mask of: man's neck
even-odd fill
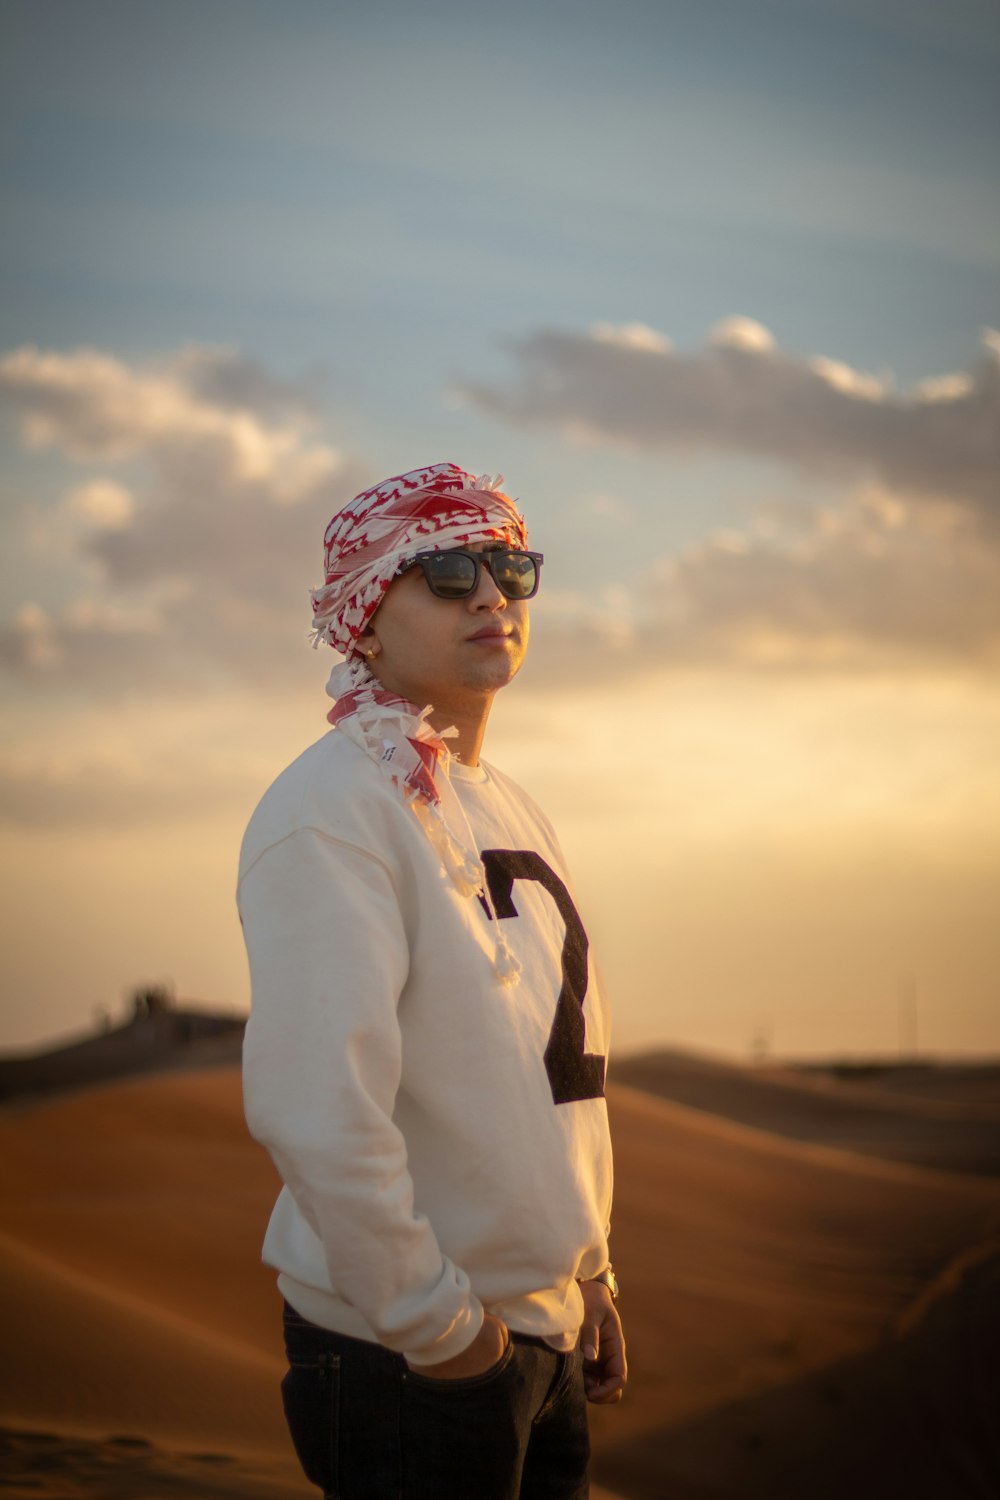
[[[428,719],[434,728],[440,731],[452,726],[458,731],[457,736],[449,738],[447,742],[450,751],[463,765],[474,767],[478,766],[480,753],[492,704],[492,696],[477,705],[456,705],[451,708],[435,706]]]
[[[478,765],[480,752],[496,689],[461,689],[452,684],[447,696],[435,695],[428,722],[439,732],[453,726],[457,731],[457,736],[449,738],[447,744],[451,753],[465,765],[473,767]],[[371,667],[372,673],[383,687],[408,699],[421,707],[428,701],[424,686],[396,678],[386,673],[381,662],[377,661]]]

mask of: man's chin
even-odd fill
[[[510,683],[517,674],[523,662],[523,655],[519,653],[515,656],[507,653],[496,653],[494,660],[480,662],[477,669],[468,674],[469,684],[491,692],[498,691]]]

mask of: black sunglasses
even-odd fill
[[[528,600],[538,592],[543,554],[513,549],[498,549],[480,553],[455,548],[455,550],[418,553],[404,571],[413,566],[420,566],[432,594],[443,599],[463,599],[473,594],[478,587],[481,566],[485,564],[497,587],[504,596],[512,600]]]

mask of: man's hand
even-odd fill
[[[584,1384],[587,1401],[597,1404],[611,1404],[620,1401],[627,1379],[627,1366],[622,1325],[608,1288],[601,1282],[585,1281],[579,1284],[584,1303],[584,1315],[579,1341],[585,1357]]]
[[[420,1376],[442,1380],[469,1378],[484,1373],[499,1361],[506,1350],[510,1335],[506,1325],[490,1313],[486,1313],[482,1327],[473,1342],[460,1354],[439,1363],[414,1367]]]

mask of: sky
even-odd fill
[[[133,988],[161,982],[198,1005],[245,1012],[250,995],[233,894],[239,838],[256,800],[281,768],[324,731],[330,653],[309,650],[308,587],[319,583],[328,516],[361,488],[398,471],[443,460],[505,477],[546,560],[528,666],[496,703],[484,752],[537,796],[558,827],[615,1007],[617,1046],[680,1045],[742,1058],[1000,1053],[1000,98],[1000,13],[990,0],[748,0],[472,5],[233,0],[83,0],[71,6],[0,0],[3,234],[0,238],[0,810],[4,890],[1,1047],[36,1047],[124,1013]]]

